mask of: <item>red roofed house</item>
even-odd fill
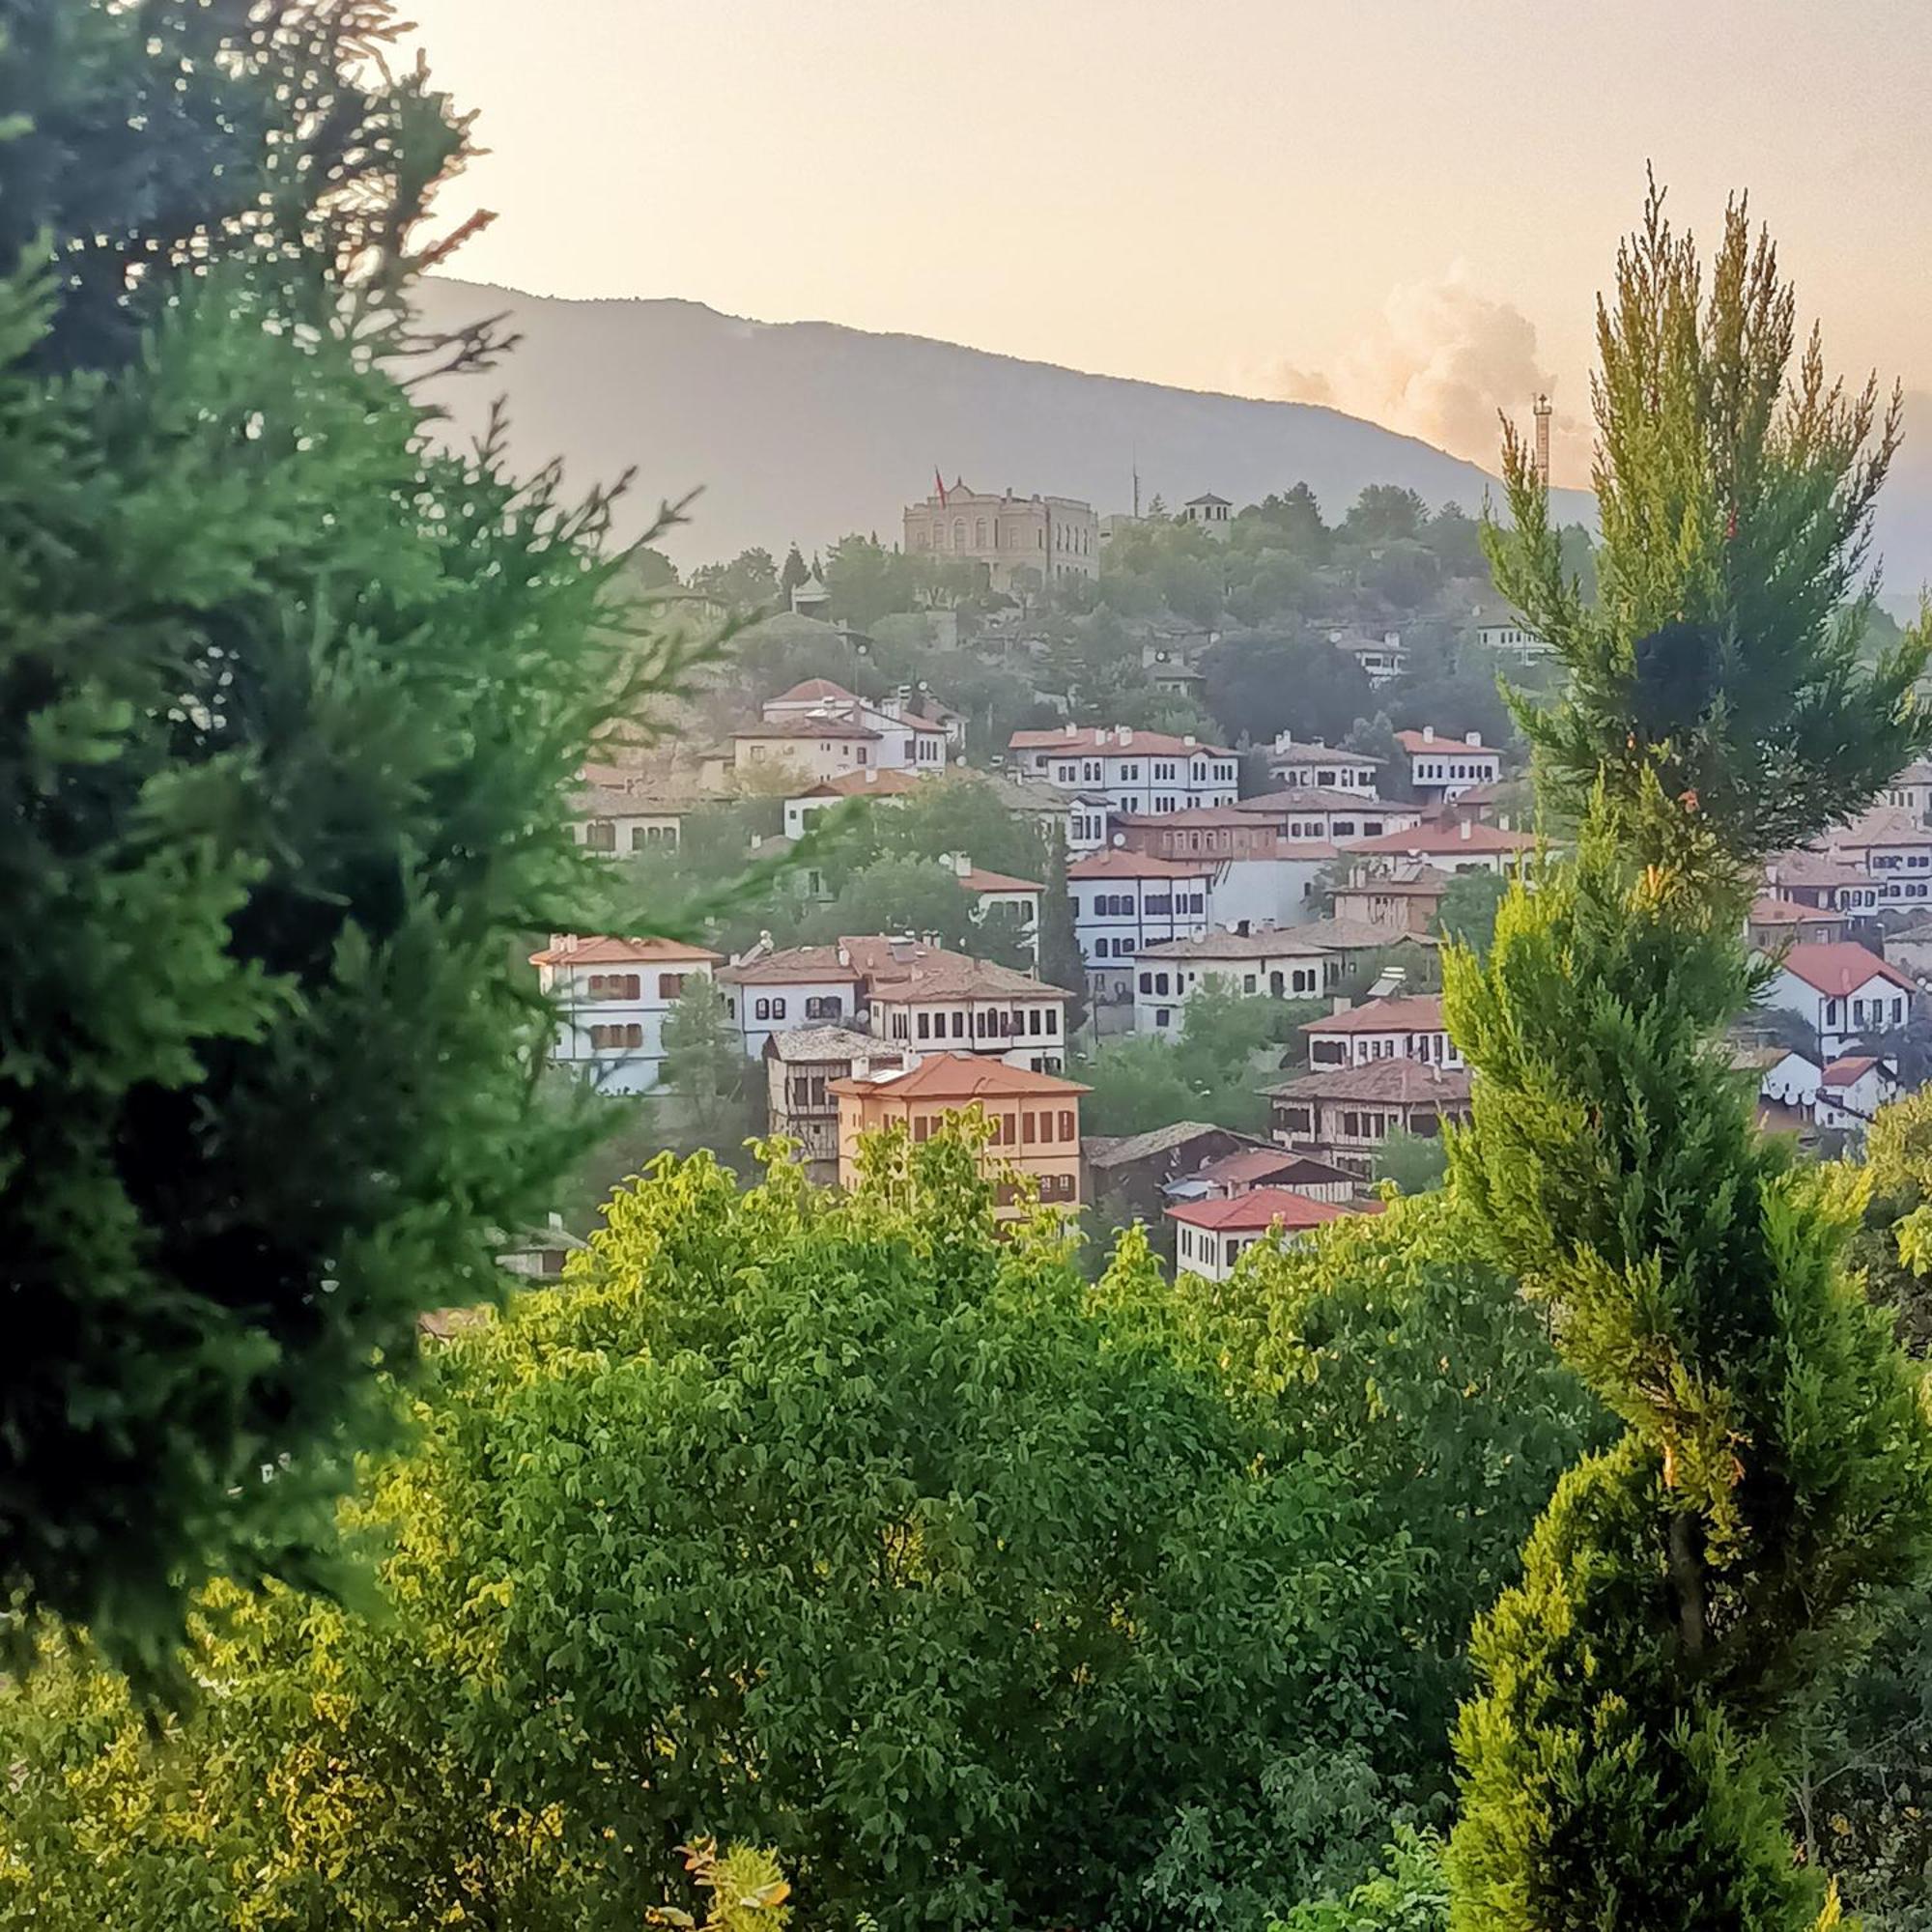
[[[1840,912],[1762,895],[1753,902],[1747,920],[1747,944],[1773,953],[1789,942],[1832,943],[1845,938],[1848,918]]]
[[[1411,783],[1415,796],[1426,804],[1440,804],[1453,799],[1471,787],[1495,783],[1501,777],[1501,754],[1482,744],[1479,733],[1469,733],[1463,739],[1438,734],[1432,724],[1417,730],[1399,730],[1395,735],[1408,760]]]
[[[1823,1070],[1814,1103],[1814,1122],[1819,1128],[1841,1131],[1861,1138],[1879,1108],[1897,1094],[1897,1071],[1894,1062],[1878,1056],[1851,1056],[1833,1060]]]
[[[926,775],[920,772],[881,768],[868,765],[815,782],[783,802],[783,836],[793,838],[802,837],[815,813],[856,797],[897,803],[917,788]]]
[[[1377,790],[1377,777],[1381,760],[1330,747],[1321,740],[1297,743],[1288,731],[1277,735],[1268,753],[1269,775],[1286,786],[1330,788],[1355,792],[1373,798]]]
[[[869,762],[877,768],[926,773],[944,771],[952,730],[946,722],[915,711],[909,687],[874,703],[825,678],[812,678],[796,685],[761,705],[764,722],[770,726],[804,722],[841,722],[867,728],[876,734],[877,748]]]
[[[939,1051],[926,1056],[906,1071],[831,1081],[828,1092],[838,1104],[838,1179],[848,1189],[856,1184],[861,1138],[890,1124],[902,1127],[916,1144],[927,1140],[953,1116],[979,1106],[993,1129],[981,1159],[987,1172],[1000,1177],[999,1212],[1004,1220],[1023,1214],[1013,1179],[1036,1181],[1040,1202],[1073,1211],[1084,1204],[1079,1112],[1086,1087],[1062,1078],[966,1054]]]
[[[1798,943],[1777,954],[1776,968],[1764,996],[1764,1004],[1796,1014],[1816,1032],[1820,1053],[1834,1060],[1859,1040],[1905,1025],[1915,987],[1905,974],[1854,942]]]
[[[1097,727],[1069,724],[1056,729],[1018,730],[1010,736],[1009,769],[1014,776],[1085,792],[1104,793],[1112,809],[1125,813],[1164,813],[1195,807],[1232,805],[1238,796],[1238,766],[1234,751],[1203,743],[1191,735],[1178,736],[1126,726]]]
[[[973,919],[977,924],[995,912],[1009,912],[1015,916],[1020,929],[1037,959],[1038,926],[1043,888],[1040,883],[977,867],[962,855],[952,854],[945,860],[974,901]]]
[[[1461,1067],[1464,1062],[1446,1032],[1441,995],[1427,994],[1375,999],[1302,1025],[1311,1068],[1361,1065],[1373,1061],[1405,1057],[1439,1066]]]
[[[1273,1137],[1278,1144],[1365,1175],[1372,1174],[1377,1151],[1393,1132],[1435,1136],[1443,1120],[1465,1122],[1469,1113],[1471,1077],[1468,1071],[1398,1057],[1339,1068],[1321,1068],[1270,1088]]]
[[[1164,1212],[1176,1226],[1177,1268],[1215,1283],[1230,1279],[1242,1254],[1272,1234],[1291,1246],[1304,1243],[1312,1230],[1347,1216],[1350,1209],[1282,1187],[1261,1186],[1236,1195],[1171,1206]]]
[[[1212,859],[1177,861],[1112,847],[1083,857],[1066,867],[1076,933],[1087,965],[1091,994],[1098,1004],[1127,1004],[1132,1002],[1136,957],[1145,947],[1158,942],[1200,937],[1210,929],[1210,894],[1220,867]]]
[[[550,1058],[608,1094],[637,1094],[650,1091],[660,1083],[664,1059],[663,1021],[690,980],[709,978],[721,955],[670,940],[557,935],[550,948],[531,955],[543,993],[557,1007],[558,1024]]]
[[[1385,862],[1421,861],[1451,874],[1483,870],[1502,874],[1516,871],[1536,849],[1539,841],[1531,835],[1463,818],[1448,822],[1427,823],[1349,843],[1345,849],[1351,858]]]

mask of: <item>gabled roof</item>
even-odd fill
[[[1345,841],[1347,851],[1356,854],[1390,853],[1420,857],[1455,857],[1461,855],[1525,852],[1535,849],[1539,841],[1531,835],[1465,819],[1451,826],[1424,824],[1362,839]]]
[[[1173,1206],[1164,1210],[1168,1218],[1200,1229],[1222,1233],[1265,1231],[1276,1226],[1289,1230],[1307,1229],[1346,1217],[1350,1210],[1335,1204],[1319,1201],[1285,1188],[1264,1186],[1237,1195]]]
[[[1091,1166],[1107,1170],[1127,1165],[1170,1151],[1203,1136],[1216,1135],[1236,1139],[1243,1138],[1234,1130],[1202,1122],[1182,1121],[1142,1133],[1111,1141],[1103,1150],[1089,1156]]]
[[[1229,500],[1211,492],[1195,497],[1187,500],[1183,507],[1192,507],[1215,505],[1233,507]]]
[[[1072,997],[1066,990],[1000,964],[938,949],[923,949],[917,958],[902,965],[888,963],[867,970],[873,999],[888,1003],[913,1003],[935,1000],[1033,998],[1065,1001]]]
[[[1868,886],[1872,883],[1864,872],[1821,853],[1805,849],[1795,849],[1773,856],[1766,864],[1767,878],[1776,886],[1813,888],[1839,886]]]
[[[1277,1148],[1245,1148],[1209,1161],[1197,1170],[1195,1179],[1215,1186],[1238,1188],[1264,1183],[1272,1179],[1284,1185],[1281,1177],[1293,1172],[1307,1178],[1354,1180],[1358,1178],[1311,1158]]]
[[[1838,911],[1815,907],[1768,895],[1761,895],[1752,902],[1748,917],[1750,923],[1765,925],[1798,925],[1811,923],[1841,923],[1845,916]]]
[[[1883,804],[1872,806],[1855,819],[1827,833],[1823,841],[1834,848],[1861,849],[1877,846],[1932,846],[1932,829],[1906,808]]]
[[[1406,751],[1413,754],[1432,754],[1440,751],[1463,754],[1484,754],[1500,757],[1499,749],[1477,742],[1471,743],[1465,737],[1438,732],[1427,737],[1421,729],[1397,730],[1394,735]]]
[[[846,798],[869,796],[904,796],[928,780],[923,775],[897,769],[867,766],[814,784],[796,795],[803,798],[827,797]]]
[[[777,985],[844,981],[856,984],[863,975],[851,957],[840,959],[840,948],[835,944],[785,949],[720,967],[716,977],[723,982],[750,985]]]
[[[1265,958],[1317,958],[1330,955],[1337,948],[1306,937],[1300,927],[1291,928],[1270,928],[1245,933],[1218,930],[1197,937],[1152,943],[1140,949],[1135,957],[1173,960],[1257,959]]]
[[[854,1060],[904,1060],[903,1047],[846,1027],[832,1025],[801,1026],[769,1036],[764,1050],[766,1056],[788,1064],[807,1063],[848,1063]]]
[[[1343,1035],[1370,1035],[1407,1032],[1439,1032],[1445,1029],[1442,997],[1438,994],[1420,994],[1378,999],[1302,1024],[1299,1031],[1311,1036]]]
[[[595,936],[559,944],[530,955],[530,962],[535,965],[649,963],[718,963],[722,955],[708,950],[667,939]]]
[[[1249,814],[1271,814],[1312,810],[1394,813],[1420,818],[1421,808],[1411,805],[1388,801],[1374,796],[1338,787],[1285,787],[1237,801],[1230,810]]]
[[[1060,751],[1082,755],[1183,757],[1209,756],[1227,759],[1236,754],[1226,748],[1167,733],[1130,727],[1070,726],[1058,729],[1021,729],[1010,734],[1009,749]]]
[[[1319,1069],[1265,1090],[1275,1098],[1350,1100],[1404,1105],[1466,1105],[1471,1092],[1471,1076],[1466,1068],[1439,1068],[1399,1055],[1348,1067]]]
[[[1913,982],[1901,972],[1855,942],[1844,941],[1824,943],[1800,943],[1792,945],[1778,956],[1778,965],[1828,998],[1845,998],[1876,978],[1884,979],[1908,993],[1916,991]]]
[[[1333,890],[1336,896],[1346,895],[1440,897],[1452,882],[1451,875],[1425,862],[1417,861],[1386,873],[1337,884]]]
[[[882,734],[867,725],[837,718],[808,715],[766,722],[756,726],[734,731],[730,735],[733,740],[827,738],[870,741],[879,739]]]
[[[1293,929],[1311,942],[1332,951],[1348,952],[1378,951],[1411,945],[1435,949],[1439,943],[1432,936],[1406,930],[1395,930],[1365,921],[1331,916],[1303,923]]]
[[[828,1091],[841,1095],[885,1097],[896,1100],[922,1099],[964,1106],[977,1099],[1028,1096],[1068,1098],[1092,1091],[1086,1086],[979,1055],[947,1052],[927,1055],[914,1068],[874,1079],[842,1079],[829,1083]]]
[[[1887,1064],[1881,1058],[1873,1056],[1847,1056],[1833,1061],[1825,1067],[1821,1079],[1821,1086],[1840,1089],[1852,1086],[1866,1073]]]
[[[814,677],[803,681],[764,702],[768,704],[832,701],[864,702],[855,694],[826,677]]]
[[[1278,745],[1269,751],[1268,759],[1271,766],[1278,763],[1322,764],[1378,768],[1385,762],[1374,756],[1321,744],[1291,742],[1286,745]]]
[[[1067,878],[1078,881],[1124,878],[1206,878],[1218,869],[1218,860],[1206,854],[1201,859],[1173,860],[1118,848],[1111,848],[1082,857],[1067,867]]]
[[[973,867],[957,875],[962,886],[971,893],[986,894],[1038,893],[1044,889],[1039,883]]]

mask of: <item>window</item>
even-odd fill
[[[768,997],[760,997],[755,1001],[754,1017],[759,1020],[768,1020],[771,1015],[771,1003]]]
[[[916,1035],[919,1039],[923,1040],[929,1038],[929,1018],[927,1013],[923,1010],[917,1014],[916,1025]]]
[[[915,1143],[923,1143],[930,1138],[933,1123],[930,1115],[920,1115],[912,1121],[912,1137]]]
[[[1026,1016],[1027,1025],[1026,1030],[1030,1035],[1037,1036],[1042,1033],[1044,1026],[1044,1014],[1042,1009],[1037,1008],[1028,1009]]]
[[[1062,1141],[1070,1143],[1077,1138],[1074,1112],[1068,1108],[1058,1112],[1059,1132],[1058,1137]]]
[[[663,973],[658,976],[657,987],[658,997],[665,1000],[673,1000],[681,996],[687,976],[680,974]]]
[[[807,1019],[838,1018],[842,1016],[842,999],[838,994],[829,996],[808,997],[805,1004],[805,1015]]]
[[[1169,1027],[1171,1022],[1171,1009],[1166,1007],[1161,1007],[1154,1009],[1153,1016],[1153,1024],[1158,1029],[1165,1029]]]
[[[590,1031],[592,1050],[638,1048],[643,1044],[642,1026],[637,1023],[592,1026]]]
[[[1024,1145],[1034,1145],[1038,1141],[1040,1117],[1037,1113],[1029,1111],[1022,1115],[1022,1134]]]
[[[1251,973],[1243,976],[1242,991],[1246,994],[1255,994],[1258,989],[1258,982],[1257,976]],[[1278,975],[1274,977],[1278,980]]]
[[[1902,1024],[1904,1017],[1904,1004],[1902,998],[1895,998],[1891,1002],[1891,1021],[1894,1026]]]
[[[588,849],[595,851],[614,852],[615,848],[615,827],[612,822],[604,820],[594,820],[584,823],[582,843]]]
[[[1044,1031],[1047,1036],[1054,1037],[1059,1034],[1059,1008],[1049,1008],[1044,1010]]]
[[[1291,1133],[1310,1134],[1313,1130],[1313,1109],[1305,1105],[1291,1105],[1283,1108],[1283,1122],[1285,1130]]]

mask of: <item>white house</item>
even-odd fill
[[[924,775],[901,770],[886,770],[869,766],[814,783],[784,801],[783,816],[784,837],[798,838],[817,813],[856,797],[897,804],[923,781]]]
[[[952,737],[949,723],[914,710],[910,692],[906,687],[876,702],[861,698],[831,680],[814,677],[764,702],[761,709],[766,725],[825,722],[863,726],[876,734],[876,752],[868,762],[881,769],[934,773],[944,770]]]
[[[1332,645],[1354,658],[1367,676],[1371,687],[1378,689],[1401,675],[1406,668],[1408,653],[1398,631],[1386,631],[1378,638],[1352,635],[1340,631],[1330,631],[1329,640]]]
[[[1463,818],[1445,822],[1421,824],[1346,844],[1350,857],[1383,862],[1419,861],[1448,874],[1487,870],[1501,875],[1513,874],[1537,848],[1538,840],[1533,836]]]
[[[1765,1005],[1795,1014],[1814,1030],[1821,1053],[1834,1060],[1856,1041],[1905,1025],[1915,988],[1904,974],[1855,942],[1794,944],[1776,958],[1775,970],[1763,997]]]
[[[1823,1072],[1816,1061],[1796,1049],[1766,1048],[1757,1057],[1760,1100],[1776,1107],[1810,1114],[1814,1105]]]
[[[1829,831],[1820,842],[1832,860],[1857,868],[1878,889],[1880,905],[1917,906],[1932,900],[1932,828],[1909,808],[1887,804],[1872,807],[1854,821]]]
[[[665,1056],[663,1024],[690,980],[709,978],[720,957],[715,952],[668,940],[556,935],[549,948],[531,955],[541,989],[557,1009],[557,1029],[549,1057],[602,1091],[612,1094],[640,1094],[659,1086]]]
[[[623,786],[583,782],[576,794],[572,832],[575,842],[590,851],[616,856],[651,851],[675,851],[679,843],[683,818],[690,808]]]
[[[729,1015],[737,1022],[748,1058],[760,1059],[773,1036],[801,1026],[852,1025],[863,1009],[864,976],[845,944],[773,950],[767,940],[719,968],[716,977],[725,996]]]
[[[1437,1066],[1462,1067],[1464,1062],[1447,1033],[1440,994],[1424,994],[1373,999],[1303,1024],[1310,1068],[1355,1066],[1377,1060],[1400,1057],[1418,1060]]]
[[[1039,918],[1043,888],[1041,884],[974,866],[963,855],[952,854],[944,860],[975,901],[972,917],[977,925],[994,912],[1009,912],[1016,916],[1021,932],[1037,951]]]
[[[1268,754],[1269,774],[1283,786],[1306,789],[1334,789],[1375,796],[1381,760],[1328,746],[1321,740],[1298,743],[1286,731],[1276,737]]]
[[[1284,1187],[1259,1186],[1238,1194],[1178,1204],[1163,1210],[1176,1225],[1177,1269],[1218,1283],[1230,1279],[1242,1254],[1272,1234],[1288,1245],[1304,1245],[1312,1230],[1345,1217],[1350,1209],[1332,1202],[1321,1201]]]
[[[1424,812],[1418,806],[1386,802],[1343,788],[1291,786],[1239,801],[1233,810],[1275,822],[1280,836],[1291,840],[1309,839],[1350,840],[1416,827],[1423,822]]]
[[[1814,1123],[1821,1129],[1843,1131],[1862,1138],[1880,1107],[1894,1097],[1898,1087],[1896,1064],[1884,1057],[1855,1056],[1835,1059],[1824,1068],[1814,1099]]]
[[[973,779],[985,785],[1008,810],[1035,825],[1046,840],[1057,833],[1070,858],[1098,849],[1107,843],[1111,806],[1107,796],[1096,789],[1067,789],[1037,780],[1019,781],[1001,773],[976,772]]]
[[[1122,1005],[1131,999],[1136,958],[1143,948],[1159,941],[1196,937],[1209,930],[1209,897],[1217,868],[1212,862],[1170,860],[1121,849],[1109,849],[1084,856],[1066,867],[1076,932],[1095,1001]]]
[[[1886,792],[1886,802],[1892,807],[1908,811],[1921,823],[1932,817],[1932,762],[1918,760],[1909,764],[1892,779]]]
[[[1067,991],[995,963],[923,946],[907,950],[903,943],[874,938],[846,940],[846,947],[867,970],[867,1020],[872,1034],[904,1049],[911,1065],[929,1053],[980,1055],[1038,1073],[1057,1073],[1063,1067],[1066,1046]]]
[[[1245,997],[1297,1000],[1322,997],[1337,983],[1346,966],[1339,950],[1302,938],[1292,928],[1240,933],[1218,929],[1195,938],[1152,945],[1142,949],[1135,960],[1135,1030],[1146,1034],[1168,1034],[1182,1025],[1186,1001],[1210,981]]]
[[[1009,741],[1012,771],[1017,777],[1104,795],[1113,810],[1124,812],[1170,812],[1193,807],[1231,804],[1238,797],[1238,765],[1234,751],[1203,743],[1191,734],[1181,737],[1126,726],[1095,727],[1068,724],[1056,730],[1016,730]]]
[[[1480,733],[1471,732],[1462,739],[1439,735],[1433,724],[1418,729],[1399,730],[1395,735],[1409,762],[1411,784],[1416,796],[1429,804],[1450,801],[1474,785],[1494,784],[1501,777],[1501,753],[1481,744]]]
[[[1553,648],[1542,636],[1512,618],[1481,623],[1476,630],[1476,639],[1481,648],[1524,665],[1551,656]]]

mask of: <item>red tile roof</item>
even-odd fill
[[[1230,749],[1162,732],[1128,727],[1093,726],[1016,730],[1009,740],[1009,749],[1058,751],[1086,755],[1131,756],[1142,754],[1165,757],[1209,756],[1226,759],[1236,755]],[[1123,743],[1120,734],[1123,728],[1130,733]]]
[[[776,696],[765,701],[770,704],[829,701],[858,701],[856,695],[833,681],[822,677],[815,677],[802,681]]]
[[[1833,1061],[1823,1070],[1821,1086],[1843,1088],[1852,1085],[1866,1072],[1881,1065],[1879,1058],[1872,1056],[1849,1056]]]
[[[1312,1228],[1345,1217],[1350,1210],[1335,1204],[1321,1202],[1283,1187],[1257,1187],[1243,1194],[1168,1207],[1167,1217],[1196,1228],[1219,1232],[1260,1232],[1278,1226],[1290,1230]]]
[[[1039,883],[1026,880],[974,867],[959,874],[960,882],[968,891],[984,894],[1037,893],[1044,890]]]
[[[1301,1024],[1300,1031],[1309,1035],[1345,1035],[1444,1031],[1442,997],[1431,994],[1378,999]]]
[[[1067,867],[1067,877],[1072,880],[1085,880],[1140,877],[1176,877],[1206,878],[1217,869],[1219,862],[1211,856],[1182,861],[1167,859],[1118,848],[1111,848],[1085,856]]]
[[[691,963],[719,962],[722,956],[714,952],[667,939],[596,936],[566,942],[530,955],[530,963],[538,965],[683,962]]]
[[[925,776],[901,770],[866,767],[813,784],[797,795],[801,797],[822,797],[902,796],[925,781]]]
[[[1471,1077],[1467,1068],[1439,1068],[1402,1055],[1346,1067],[1319,1069],[1266,1090],[1274,1097],[1392,1103],[1402,1105],[1467,1105],[1471,1090]]]
[[[1845,998],[1877,977],[1886,980],[1908,993],[1917,991],[1912,981],[1899,971],[1856,942],[1796,943],[1779,955],[1778,964],[1811,987],[1831,998]]]
[[[1346,850],[1357,854],[1394,854],[1453,859],[1459,855],[1532,851],[1540,841],[1532,835],[1470,820],[1459,820],[1454,825],[1425,824],[1366,838],[1344,841]]]
[[[1749,914],[1749,922],[1754,924],[1841,923],[1845,915],[1834,910],[1819,908],[1768,895],[1761,895],[1753,901]]]
[[[781,985],[838,982],[857,983],[863,974],[850,956],[841,961],[838,945],[827,945],[785,949],[720,967],[717,977],[726,983]]]
[[[885,1097],[896,1100],[924,1099],[966,1105],[977,1099],[1013,1096],[1068,1097],[1090,1092],[1088,1087],[1063,1078],[1007,1065],[1003,1061],[976,1055],[950,1052],[930,1054],[911,1069],[877,1080],[847,1079],[829,1082],[828,1091],[841,1095]]]
[[[1433,737],[1426,737],[1421,729],[1406,729],[1394,732],[1398,741],[1408,753],[1428,754],[1443,752],[1459,754],[1468,753],[1500,756],[1498,750],[1479,742],[1471,743],[1463,737],[1436,732]]]
[[[752,740],[775,738],[818,738],[876,741],[882,734],[868,726],[840,719],[816,717],[808,714],[769,722],[730,733],[733,740]]]

